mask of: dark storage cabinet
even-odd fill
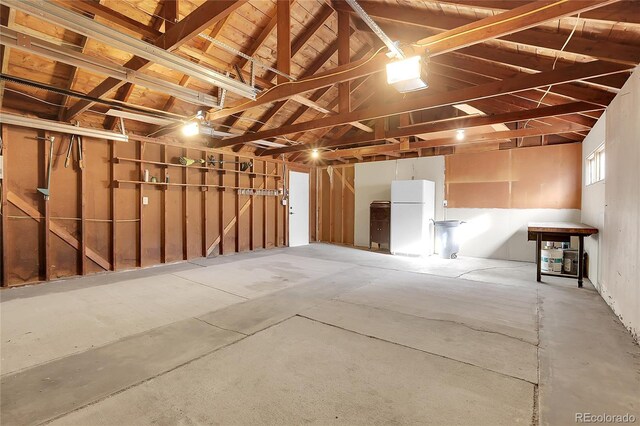
[[[373,243],[377,243],[379,248],[384,244],[388,250],[390,242],[390,227],[391,205],[390,201],[375,201],[370,204],[370,242],[369,247],[372,248]]]

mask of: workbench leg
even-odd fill
[[[537,282],[541,282],[541,252],[542,240],[542,236],[540,233],[536,233],[536,258],[537,278]]]
[[[579,248],[578,271],[578,287],[581,288],[583,287],[583,273],[584,267],[583,263],[584,257],[584,236],[580,235],[579,238]]]

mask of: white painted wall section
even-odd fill
[[[606,173],[604,228],[601,247],[602,267],[600,289],[602,296],[638,340],[640,341],[640,179],[640,68],[637,68],[607,109],[606,121],[605,151]]]
[[[582,203],[581,222],[595,227],[599,229],[599,233],[585,239],[585,250],[589,258],[589,264],[588,275],[591,282],[600,290],[601,274],[601,266],[602,258],[599,254],[602,239],[606,232],[604,228],[605,200],[605,192],[606,180],[602,181],[586,186],[586,158],[605,141],[606,125],[606,112],[600,118],[582,143],[582,156],[583,162],[582,185],[583,189],[582,194]]]
[[[435,216],[436,220],[442,220],[444,216],[443,200],[444,196],[444,156],[428,157],[355,164],[355,207],[354,230],[354,242],[356,246],[369,247],[369,206],[372,201],[379,200],[391,200],[391,181],[398,180],[424,179],[436,182],[436,209]]]
[[[459,255],[465,256],[535,262],[535,242],[527,242],[527,223],[532,222],[565,221],[574,222],[580,222],[580,210],[574,209],[500,209],[478,208],[449,208],[447,212],[447,219],[455,219],[465,221],[461,230],[461,250]]]

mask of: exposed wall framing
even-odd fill
[[[318,174],[318,204],[317,208],[318,214],[318,235],[320,241],[348,245],[354,245],[354,214],[355,198],[354,181],[355,171],[352,163],[327,167],[318,167],[316,170]]]
[[[241,172],[237,161],[248,158],[213,150],[172,145],[149,139],[127,143],[83,138],[85,169],[78,168],[76,146],[73,151],[73,160],[67,169],[64,165],[70,135],[50,134],[56,137],[50,199],[46,202],[36,188],[45,186],[49,144],[34,138],[46,136],[44,132],[22,127],[2,126],[4,177],[2,184],[2,286],[10,286],[107,271],[123,270],[191,259],[206,256],[282,246],[286,244],[287,216],[280,196],[238,195],[236,188],[282,189],[284,162],[266,159],[254,160],[254,171]],[[207,154],[226,162],[221,169],[179,165],[176,157],[206,158]],[[158,182],[141,183],[145,168]],[[143,206],[143,197],[148,197],[148,204]]]

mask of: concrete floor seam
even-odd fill
[[[244,340],[256,334],[278,325],[296,316],[295,314],[280,321],[278,321],[251,334],[247,334],[235,332],[244,335],[233,342],[230,342],[182,363],[169,369],[163,371],[145,379],[125,387],[77,408],[61,414],[39,423],[37,425],[46,425],[73,413],[122,393],[128,390],[148,382],[186,366],[190,364],[231,346]],[[214,325],[207,322],[208,325],[212,326]],[[233,332],[235,331],[229,330],[227,330]]]
[[[249,336],[250,335],[239,331],[226,328],[213,324],[203,319],[197,317],[193,317],[193,319],[204,323],[208,325],[219,329],[236,333],[241,334],[245,336]]]
[[[173,274],[169,274],[176,277],[199,285],[210,289],[219,291],[234,296],[238,297],[245,300],[251,300],[247,297],[243,296],[224,290],[195,281],[191,279],[180,276]]]
[[[538,384],[535,386],[533,400],[533,411],[532,426],[539,426],[540,416],[539,409],[540,405],[539,396],[539,384],[541,383],[540,364],[540,328],[541,306],[541,301],[539,293],[539,286],[536,286],[536,331],[538,343],[536,346],[536,368],[537,380]]]
[[[467,275],[476,272],[489,270],[500,269],[515,269],[520,268],[527,267],[530,265],[521,265],[517,266],[510,266],[512,267],[504,266],[500,266],[483,268],[479,268],[471,270],[472,271],[465,272],[453,278],[461,278],[465,275]]]
[[[331,327],[362,336],[405,348],[434,356],[470,366],[485,371],[493,373],[529,384],[535,387],[536,383],[517,377],[513,376],[497,371],[483,367],[467,362],[452,358],[436,353],[413,347],[381,338],[379,337],[363,333],[333,324],[319,320],[300,314],[296,314],[296,316]]]
[[[519,341],[532,346],[538,347],[539,343],[539,336],[537,343],[532,342],[525,339],[510,335],[501,332],[474,327],[468,324],[462,322],[451,320],[425,317],[413,314],[406,313],[386,308],[357,303],[350,301],[342,300],[337,298],[336,298],[330,300],[334,301],[373,309],[403,315],[428,321],[435,321],[456,324],[478,332],[494,334]]]

